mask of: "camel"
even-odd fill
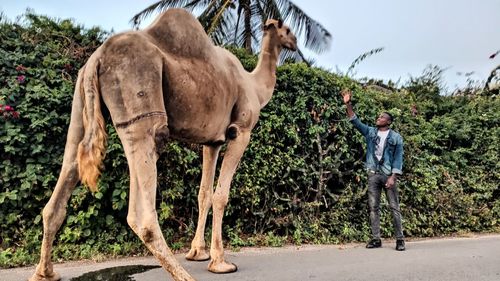
[[[171,9],[161,14],[149,27],[143,30],[120,33],[109,38],[94,52],[79,72],[75,87],[71,117],[61,171],[53,193],[43,210],[43,237],[40,261],[30,281],[57,281],[61,277],[52,269],[51,250],[54,238],[66,215],[67,202],[79,180],[92,191],[96,192],[107,140],[104,121],[101,111],[101,100],[107,108],[123,146],[129,169],[130,178],[129,205],[127,222],[165,270],[169,272],[174,280],[195,280],[192,276],[180,265],[167,245],[160,230],[155,205],[157,182],[156,164],[160,150],[168,140],[179,140],[203,145],[203,168],[198,198],[199,212],[196,233],[185,259],[198,261],[211,259],[207,270],[216,273],[229,273],[237,270],[236,265],[225,261],[221,232],[223,213],[228,200],[230,185],[238,164],[250,140],[251,131],[258,120],[260,111],[271,99],[276,82],[277,59],[282,49],[296,50],[296,37],[282,21],[268,20],[264,25],[262,45],[257,66],[251,73],[247,72],[236,57],[226,50],[213,44],[195,17],[183,9]],[[205,248],[204,231],[208,212],[213,207],[212,235],[209,254]],[[214,179],[217,160],[221,146],[227,143],[217,184],[214,191]]]

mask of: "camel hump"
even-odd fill
[[[186,10],[177,8],[168,10],[159,15],[157,19],[148,27],[144,31],[154,39],[161,50],[172,55],[177,56],[196,58],[208,58],[214,46],[211,40],[207,35],[199,21],[190,13]]]

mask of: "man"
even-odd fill
[[[380,114],[376,121],[376,127],[371,127],[364,124],[359,120],[353,110],[351,102],[351,92],[345,89],[342,93],[344,102],[347,108],[347,114],[351,122],[354,126],[365,138],[367,145],[366,161],[365,165],[368,171],[368,203],[370,211],[370,219],[372,235],[372,239],[367,243],[366,248],[378,248],[382,246],[380,235],[380,202],[382,190],[384,190],[392,212],[394,226],[396,237],[396,250],[401,251],[405,251],[405,245],[402,227],[402,221],[399,204],[398,192],[396,183],[398,175],[402,175],[403,153],[403,139],[399,134],[389,128],[393,121],[392,115],[387,112]]]

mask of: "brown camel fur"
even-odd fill
[[[158,17],[154,23],[144,30],[121,33],[111,37],[99,47],[80,71],[76,84],[71,117],[61,172],[54,191],[43,211],[44,231],[40,262],[30,281],[52,281],[61,279],[53,270],[51,259],[51,250],[54,238],[65,217],[67,202],[79,179],[95,192],[106,145],[106,131],[100,105],[102,100],[108,109],[125,151],[130,173],[130,197],[127,222],[165,269],[177,280],[194,280],[179,264],[168,247],[160,230],[155,205],[157,182],[156,164],[158,152],[168,138],[203,144],[203,170],[198,198],[199,206],[199,215],[196,233],[186,258],[190,260],[204,260],[211,258],[208,268],[211,272],[224,273],[236,271],[236,265],[225,262],[221,233],[223,212],[228,200],[230,184],[241,157],[250,140],[250,132],[257,122],[260,111],[270,100],[276,81],[276,64],[281,48],[296,49],[296,38],[281,21],[268,20],[265,25],[261,51],[256,69],[248,74],[234,55],[222,48],[214,46],[198,21],[187,11],[180,9],[170,9]],[[213,207],[212,239],[209,255],[205,249],[204,231],[209,207]],[[218,183],[214,191],[214,177],[219,150],[227,141],[227,149],[223,159]]]

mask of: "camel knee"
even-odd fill
[[[211,199],[212,192],[203,187],[201,187],[198,196],[198,204],[201,205],[206,206],[210,206],[212,202],[212,197]],[[213,187],[208,187],[211,188]]]
[[[57,225],[61,224],[66,215],[66,209],[64,208],[59,208],[53,204],[49,202],[44,208],[42,212],[42,216],[44,224],[44,225],[49,226],[54,225],[54,223]]]
[[[127,217],[127,222],[134,232],[138,235],[140,239],[146,243],[153,241],[157,238],[155,233],[159,231],[159,226],[156,217],[152,216],[140,216],[140,220],[135,214],[129,214]]]
[[[130,214],[130,211],[126,219],[129,226],[133,231],[137,233],[136,228],[137,230],[137,220],[135,214]]]
[[[134,231],[143,242],[146,243],[152,242],[158,238],[156,234],[160,233],[161,236],[161,232],[159,232],[159,226],[152,223],[141,223],[140,225],[136,225],[132,228]]]
[[[198,198],[198,205],[201,206],[202,206],[207,209],[211,207],[212,205],[212,198],[211,200],[210,196],[206,196],[205,198],[200,198],[200,195]]]
[[[155,230],[154,232],[155,227],[150,225],[151,226],[146,226],[141,228],[138,234],[139,238],[146,243],[150,242],[155,240]]]
[[[220,210],[224,210],[228,202],[228,196],[226,196],[223,194],[214,194],[212,200],[212,204],[214,209]]]

